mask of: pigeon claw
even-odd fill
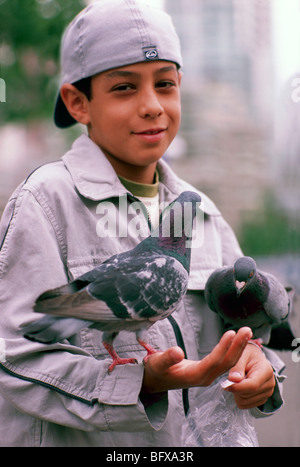
[[[113,358],[113,362],[112,363],[109,367],[108,369],[108,373],[111,373],[114,369],[115,367],[119,365],[132,364],[136,364],[138,363],[136,359],[132,358],[122,358],[118,356],[115,358]]]
[[[134,358],[122,358],[117,354],[112,345],[106,342],[103,342],[103,344],[106,349],[111,356],[113,360],[111,364],[108,369],[108,373],[112,372],[116,366],[120,365],[131,364],[136,364],[138,363],[136,359]]]
[[[144,341],[141,339],[139,338],[137,339],[140,345],[147,351],[147,355],[143,358],[143,363],[146,364],[148,360],[149,356],[157,352],[152,346],[148,344]]]

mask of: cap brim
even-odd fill
[[[78,122],[72,117],[71,116],[66,108],[60,95],[61,94],[59,94],[56,101],[54,113],[54,121],[57,127],[62,128],[66,128]]]

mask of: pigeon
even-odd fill
[[[47,314],[44,317],[24,327],[22,333],[28,339],[49,344],[67,339],[77,333],[83,328],[90,327],[103,331],[102,340],[113,361],[109,368],[110,373],[117,364],[136,363],[135,359],[120,358],[114,350],[113,341],[121,330],[135,331],[138,343],[148,351],[145,359],[155,351],[143,338],[144,332],[158,320],[167,318],[177,307],[186,293],[189,277],[193,223],[202,198],[196,192],[184,191],[174,202],[169,205],[157,228],[146,238],[131,250],[115,255],[67,285],[45,292],[37,298],[34,308],[35,312]]]
[[[263,344],[267,345],[270,339],[272,328],[283,324],[287,320],[290,309],[290,303],[287,291],[277,278],[269,273],[260,271],[252,257],[244,256],[236,260],[233,267],[223,267],[215,270],[209,277],[206,284],[204,293],[206,301],[211,310],[219,314],[226,324],[234,328],[246,326],[251,327],[253,334],[253,341],[261,346]]]

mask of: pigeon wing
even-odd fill
[[[217,312],[217,301],[216,288],[217,284],[222,283],[222,278],[224,274],[224,269],[226,268],[220,268],[215,270],[214,270],[210,275],[206,283],[204,293],[205,299],[209,307],[212,311]]]
[[[117,276],[114,269],[110,270],[109,278],[106,273],[105,281],[96,281],[89,286],[89,291],[93,296],[104,300],[119,318],[136,320],[145,319],[160,315],[169,310],[172,305],[180,301],[187,288],[188,275],[180,263],[173,258],[152,253],[143,258],[132,258],[128,264],[119,268]]]
[[[206,301],[211,310],[225,317],[227,312],[234,317],[236,305],[235,300],[236,295],[234,287],[233,274],[232,268],[224,267],[215,270],[209,277],[206,284],[204,293]]]
[[[279,324],[285,319],[286,319],[289,313],[289,299],[288,294],[284,286],[280,283],[276,277],[269,273],[262,273],[268,281],[269,289],[269,293],[267,299],[265,303],[265,311],[266,313],[273,323]]]
[[[130,287],[126,288],[124,283],[120,283],[120,293],[129,310],[132,310],[135,319],[143,319],[148,318],[152,321],[158,319],[162,319],[172,313],[183,297],[187,289],[188,279],[188,274],[184,267],[174,258],[162,255],[154,256],[146,263],[144,268],[132,275]]]

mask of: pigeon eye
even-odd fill
[[[250,278],[253,277],[254,274],[253,270],[249,275]]]

